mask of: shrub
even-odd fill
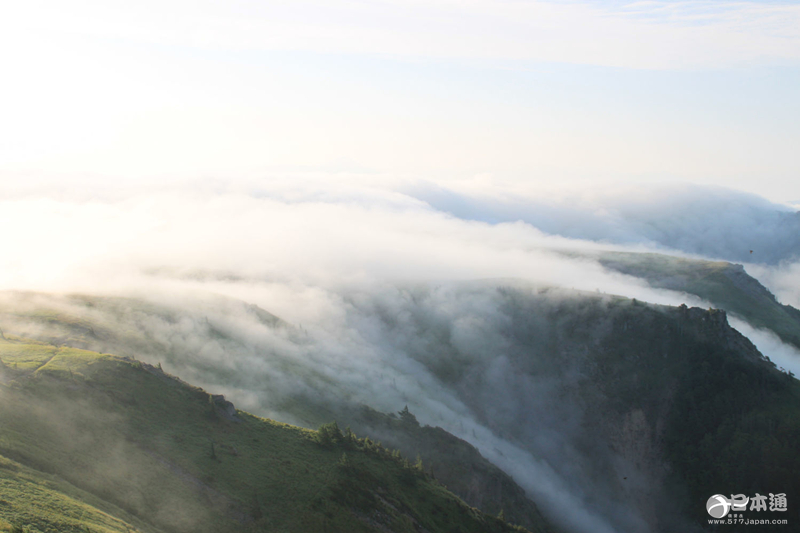
[[[331,447],[339,444],[344,440],[344,436],[339,428],[337,423],[335,421],[330,423],[321,425],[317,431],[317,438],[319,443],[327,447]]]

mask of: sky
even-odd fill
[[[136,268],[231,269],[325,284],[358,275],[366,279],[459,279],[516,276],[592,290],[596,276],[579,274],[540,252],[542,248],[621,247],[743,262],[786,303],[797,304],[800,291],[794,277],[800,256],[800,161],[795,154],[800,137],[800,4],[793,2],[662,1],[620,2],[437,0],[429,1],[119,2],[39,0],[6,6],[0,20],[0,69],[0,219],[15,229],[6,239],[20,252],[0,259],[0,287],[83,290],[101,279],[84,273],[101,267],[113,278],[122,263]],[[254,253],[254,243],[279,254]],[[602,283],[604,290],[620,290],[616,282]]]
[[[6,187],[61,186],[89,189],[101,183],[126,187],[191,180],[262,180],[311,174],[331,180],[391,188],[421,180],[447,185],[476,184],[483,190],[536,191],[602,189],[676,182],[727,187],[760,195],[776,203],[800,202],[799,159],[793,154],[800,141],[800,5],[794,2],[660,1],[627,2],[433,1],[117,2],[44,0],[4,5],[0,24],[1,66],[5,80],[0,89],[0,183]]]

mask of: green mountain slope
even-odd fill
[[[145,523],[121,509],[87,492],[80,490],[55,475],[41,472],[0,456],[0,531],[11,531],[15,528],[25,528],[29,531],[56,532],[70,532],[101,531],[105,532],[156,531]]]
[[[755,279],[747,274],[741,265],[726,262],[681,258],[661,254],[609,252],[600,255],[599,262],[606,268],[646,280],[651,286],[694,294],[718,307],[741,317],[753,326],[772,330],[785,342],[800,348],[800,310],[777,301],[774,295]]]
[[[361,435],[367,435],[402,453],[406,457],[418,457],[424,460],[426,471],[469,504],[493,515],[503,512],[505,519],[511,523],[520,525],[532,531],[550,531],[553,527],[543,516],[537,506],[513,478],[485,458],[476,447],[439,427],[421,424],[407,408],[397,413],[381,413],[367,406],[343,402],[334,405],[321,403],[312,396],[294,396],[294,400],[284,405],[284,409],[307,426],[317,425],[326,418],[334,418]]]
[[[457,493],[468,502],[486,512],[495,515],[502,511],[509,522],[537,531],[546,531],[550,527],[535,504],[530,500],[523,489],[508,475],[483,457],[475,447],[441,428],[420,424],[412,413],[405,409],[396,415],[380,413],[365,406],[356,411],[350,411],[342,415],[345,420],[360,432],[375,436],[388,445],[399,450],[408,457],[423,457],[428,470],[446,486]]]
[[[321,433],[266,420],[237,410],[228,402],[161,372],[158,368],[126,358],[27,340],[6,334],[0,342],[0,486],[4,487],[0,509],[1,527],[24,526],[30,531],[129,531],[389,531],[512,531],[513,527],[468,506],[405,459],[368,440],[350,438],[330,428]]]
[[[381,347],[393,357],[404,356],[429,372],[425,377],[460,401],[478,435],[473,444],[520,483],[551,522],[565,516],[548,492],[535,490],[555,478],[565,495],[578,494],[573,514],[583,511],[594,520],[604,521],[612,531],[694,531],[707,525],[704,504],[711,494],[787,493],[790,502],[800,501],[800,456],[795,452],[800,433],[800,382],[775,368],[746,338],[728,325],[724,311],[652,305],[625,298],[504,282],[503,287],[486,283],[461,284],[444,290],[421,288],[400,307],[385,297],[359,299],[359,316],[373,317],[369,331],[380,331]],[[102,299],[94,299],[90,308],[60,307],[53,302],[15,314],[15,319],[55,312],[56,319],[25,322],[27,330],[45,340],[108,346],[139,334],[141,347],[154,350],[161,345],[164,364],[245,393],[271,395],[274,384],[260,366],[266,359],[311,384],[328,386],[295,360],[291,349],[270,351],[266,344],[260,358],[248,360],[247,337],[218,317],[207,318],[194,308],[157,322],[153,313],[129,306],[122,319],[98,311],[104,306]],[[470,445],[432,428],[366,410],[356,411],[345,383],[330,382],[332,392],[309,386],[274,391],[284,410],[307,420],[339,420],[412,456],[422,454],[424,467],[446,483],[467,490],[475,483],[485,509],[499,500],[506,515],[517,491]],[[12,341],[17,373],[31,372],[56,354],[57,348],[42,343],[22,348]],[[218,353],[234,354],[215,363],[202,355],[205,347],[173,341],[181,336],[219,344]],[[556,475],[540,485],[529,477],[537,465],[524,457],[546,462]],[[279,322],[268,331],[280,330],[294,347],[306,342],[301,332]],[[568,518],[558,523],[567,530],[591,531]],[[210,438],[197,445],[199,457],[209,455]],[[3,320],[6,337],[13,340],[14,320]],[[790,503],[791,524],[800,525],[797,507]],[[144,374],[158,376],[158,371],[144,364]],[[235,497],[240,507],[249,501],[246,494]],[[523,501],[514,512],[528,510]],[[256,317],[245,324],[262,323]]]
[[[62,296],[21,292],[7,294],[0,301],[0,328],[20,335],[35,336],[44,342],[124,355],[163,363],[206,383],[217,383],[223,386],[239,383],[249,375],[247,367],[236,370],[200,365],[180,342],[172,342],[169,335],[147,334],[153,331],[152,324],[166,324],[178,329],[186,326],[189,317],[168,307],[134,299],[74,295]],[[513,479],[483,457],[473,446],[439,428],[398,424],[389,417],[363,406],[341,401],[335,404],[308,396],[285,395],[271,408],[287,414],[304,427],[316,427],[330,420],[338,420],[343,427],[349,425],[358,433],[378,440],[412,458],[421,455],[428,471],[432,466],[438,479],[470,505],[492,515],[502,511],[508,521],[535,531],[546,531],[549,527],[536,506]],[[249,320],[270,329],[279,330],[295,343],[304,343],[304,333],[256,306],[224,298],[213,298],[214,307],[236,316],[246,315]],[[227,353],[238,353],[241,341],[212,317],[200,316],[191,332],[200,338],[208,338],[223,345]],[[18,365],[35,365],[52,355],[53,347],[47,343],[35,346],[13,349],[31,353],[17,356]],[[297,374],[313,373],[314,369],[285,363],[286,371]],[[197,351],[203,347],[195,343]]]

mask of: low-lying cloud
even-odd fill
[[[478,446],[485,456],[507,471],[569,531],[648,531],[648,516],[607,496],[603,483],[588,473],[577,450],[582,413],[572,405],[547,400],[562,381],[520,377],[509,362],[518,349],[502,332],[510,319],[500,294],[484,287],[556,287],[619,295],[659,304],[709,305],[685,294],[651,288],[644,281],[607,270],[581,252],[605,250],[647,251],[668,249],[715,257],[736,256],[735,231],[741,231],[742,244],[767,257],[757,272],[783,295],[796,289],[788,262],[798,248],[792,211],[737,193],[688,189],[671,195],[655,194],[577,202],[484,200],[437,191],[407,193],[361,186],[308,188],[284,183],[274,187],[174,189],[92,198],[69,194],[47,197],[29,192],[0,202],[0,222],[6,229],[0,266],[0,289],[95,293],[140,297],[173,311],[167,316],[120,303],[112,310],[83,307],[68,299],[48,301],[67,312],[82,313],[118,336],[135,326],[136,337],[117,339],[139,355],[194,383],[228,395],[240,407],[265,415],[302,423],[285,403],[298,395],[365,404],[389,413],[407,404],[424,422],[439,425]],[[736,324],[779,365],[791,370],[791,353],[764,333]],[[523,412],[540,422],[532,430],[503,436],[497,427],[509,427]],[[470,376],[449,381],[442,377],[470,366],[481,378],[482,388],[458,389]],[[286,321],[279,326],[250,307],[227,297],[255,304]],[[533,319],[529,327],[545,337],[547,328]],[[575,379],[567,365],[559,370],[567,383]],[[553,293],[555,301],[568,301],[566,294]],[[608,468],[625,468],[604,457]]]
[[[436,424],[476,445],[487,458],[511,474],[552,520],[575,532],[647,531],[647,520],[635,509],[620,505],[597,478],[575,441],[581,437],[583,414],[574,399],[565,399],[564,392],[574,386],[574,376],[562,383],[561,374],[570,374],[570,366],[552,365],[540,376],[519,375],[512,360],[521,349],[544,354],[545,332],[551,330],[546,319],[534,326],[538,345],[523,346],[506,334],[514,311],[502,308],[509,303],[504,290],[497,291],[495,282],[400,286],[386,284],[316,292],[314,306],[336,311],[298,325],[274,321],[243,302],[205,295],[188,285],[173,285],[170,292],[151,293],[146,304],[133,300],[87,301],[77,298],[12,293],[2,296],[2,306],[21,311],[46,308],[90,322],[96,338],[86,347],[103,351],[117,351],[121,346],[130,354],[154,364],[162,363],[165,370],[235,401],[238,407],[281,420],[309,425],[291,406],[307,400],[321,405],[365,404],[389,413],[407,404],[423,423]],[[37,325],[24,320],[9,326],[26,335],[57,335],[47,323]],[[541,298],[542,312],[550,312],[575,294],[553,290]],[[223,283],[245,290],[258,290],[259,282],[229,279]],[[536,422],[515,436],[508,430],[521,420]]]
[[[558,195],[507,195],[488,197],[438,187],[421,185],[409,190],[410,195],[426,202],[437,209],[466,220],[479,220],[491,223],[523,221],[546,233],[571,238],[627,245],[641,245],[695,255],[732,261],[774,265],[800,259],[800,212],[790,206],[775,204],[754,195],[725,189],[689,185],[652,187],[609,191],[587,190]]]
[[[200,281],[199,271],[222,273],[283,285],[329,288],[392,281],[443,281],[506,277],[589,290],[599,290],[661,303],[681,303],[681,297],[650,289],[641,281],[605,271],[593,261],[570,258],[553,251],[579,249],[609,249],[602,244],[550,236],[523,222],[491,223],[459,219],[402,195],[376,194],[377,202],[373,204],[362,194],[334,200],[303,197],[288,199],[264,194],[165,193],[114,201],[84,201],[25,198],[1,202],[0,223],[9,230],[5,237],[6,252],[0,260],[0,288],[14,289],[78,291],[131,291],[138,287],[153,287],[153,273],[166,270]]]
[[[781,370],[793,373],[795,375],[800,375],[800,352],[794,347],[781,341],[781,340],[774,332],[760,328],[755,328],[743,320],[733,317],[729,317],[729,323],[736,329],[751,340],[761,353],[766,356]]]

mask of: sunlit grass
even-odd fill
[[[53,346],[27,343],[21,344],[14,342],[0,343],[0,361],[10,368],[30,371],[35,370],[43,365],[55,355],[57,348]]]
[[[125,523],[141,519],[150,530],[208,532],[241,531],[294,531],[373,532],[378,522],[385,531],[411,532],[423,527],[430,531],[511,531],[511,527],[470,507],[433,480],[392,452],[364,439],[321,445],[317,432],[261,418],[239,411],[232,417],[220,400],[136,360],[71,348],[22,343],[17,338],[1,351],[11,382],[0,389],[0,487],[6,505],[0,503],[0,518],[7,524],[24,525],[31,531],[125,531]],[[38,364],[36,373],[7,364],[22,361]]]
[[[126,515],[121,510],[104,503],[97,498],[72,486],[55,476],[44,474],[7,459],[0,457],[0,531],[11,531],[14,526],[21,527],[32,533],[37,531],[46,533],[125,532],[132,531],[135,522],[140,528],[148,528],[131,517],[126,522],[111,515],[108,511],[117,514]],[[94,505],[106,508],[105,512]]]

